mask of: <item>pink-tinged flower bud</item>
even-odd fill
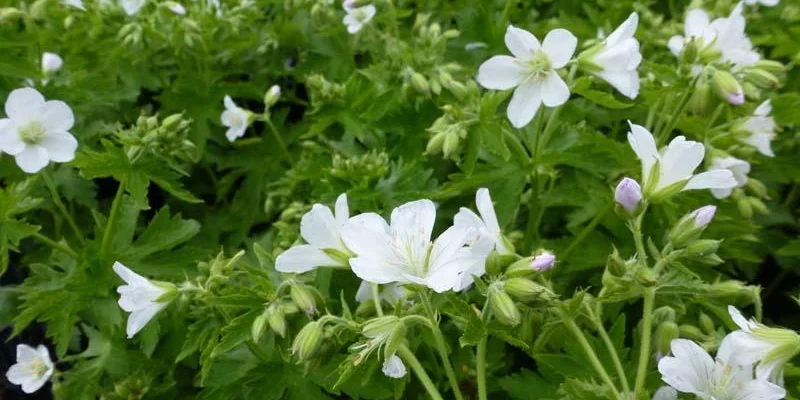
[[[708,205],[695,210],[689,214],[694,220],[694,228],[704,228],[710,223],[714,216],[716,211],[716,206]]]
[[[615,199],[617,203],[625,209],[628,213],[633,214],[637,210],[642,198],[642,193],[640,185],[633,179],[626,177],[617,185],[615,192]]]
[[[730,72],[718,70],[712,75],[712,85],[721,98],[733,105],[740,105],[744,103],[745,97],[742,87],[736,79]]]
[[[537,255],[531,260],[530,264],[530,268],[538,272],[545,272],[550,270],[555,266],[556,258],[553,254],[547,251],[543,251]]]

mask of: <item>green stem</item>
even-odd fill
[[[380,292],[379,285],[375,283],[370,283],[371,288],[373,297],[373,301],[375,306],[376,312],[379,317],[382,317],[384,314],[382,308],[380,297]]]
[[[33,234],[33,237],[47,245],[68,255],[76,259],[78,258],[78,254],[73,250],[37,232]]]
[[[54,182],[46,171],[42,171],[42,177],[51,194],[52,199],[54,204],[59,210],[75,234],[77,239],[82,246],[85,242],[83,235],[77,225],[61,200]]]
[[[652,321],[655,298],[655,288],[647,288],[644,292],[644,304],[642,334],[637,372],[635,382],[634,393],[637,394],[643,390],[647,375],[648,364],[651,356],[650,352],[650,348],[652,325]]]
[[[595,325],[597,331],[608,350],[622,386],[624,394],[623,398],[627,400],[631,393],[626,375],[617,351],[604,326],[599,316],[594,313],[591,307],[587,303],[586,308],[592,321]]]
[[[643,265],[641,266],[647,267],[647,253],[644,244],[642,229],[642,224],[646,209],[642,211],[631,224],[631,229],[633,236],[636,248],[637,256],[638,261]]]
[[[422,291],[421,296],[421,300],[431,322],[431,327],[437,349],[445,369],[446,374],[454,395],[457,400],[463,400],[463,396],[461,392],[451,363],[447,351],[446,343],[435,317],[434,312],[429,299],[426,293]]]
[[[432,399],[437,400],[443,400],[443,398],[419,361],[409,349],[406,345],[400,345],[397,350],[398,355],[409,365],[425,388]]]
[[[263,119],[269,128],[278,143],[279,147],[280,147],[283,154],[290,166],[294,166],[294,162],[289,152],[288,148],[280,134],[277,129],[268,117]]]
[[[622,400],[620,393],[600,361],[596,353],[581,330],[563,309],[558,309],[559,313],[563,322],[568,329],[576,338],[586,354],[595,370],[606,385],[606,386],[610,388],[617,399]]]
[[[111,233],[118,214],[121,201],[124,190],[124,182],[120,182],[114,199],[111,208],[107,222],[103,234],[100,251],[100,259],[104,261],[107,254],[107,251],[111,237]]]
[[[673,112],[671,117],[669,121],[665,126],[663,131],[658,133],[659,134],[655,136],[659,138],[661,134],[669,135],[670,132],[675,129],[675,127],[682,116],[685,109],[688,104],[701,75],[700,73],[698,76],[693,79],[689,87],[680,99],[678,104],[678,108]]]
[[[476,358],[477,358],[476,367],[478,394],[479,400],[488,400],[486,381],[486,356],[488,340],[488,334],[482,338],[478,344]],[[488,296],[481,313],[481,318],[486,324],[491,316],[490,314],[489,299]]]

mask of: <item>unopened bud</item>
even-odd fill
[[[744,197],[737,200],[737,207],[741,215],[747,219],[751,219],[753,215],[753,211],[752,204]]]
[[[706,336],[698,327],[691,325],[684,324],[679,326],[680,336],[688,338],[692,340],[697,340],[695,341],[703,340]]]
[[[750,197],[746,200],[750,203],[752,209],[756,212],[757,212],[761,214],[769,214],[769,210],[765,203],[758,199],[756,198]]]
[[[754,66],[755,68],[763,70],[772,73],[782,73],[786,71],[786,66],[782,63],[772,60],[768,60],[762,59],[757,62]]]
[[[523,278],[510,278],[505,283],[503,288],[506,293],[515,298],[521,301],[528,302],[538,300],[552,300],[555,296],[549,289],[544,286],[529,279]]]
[[[181,125],[183,114],[179,113],[180,114],[174,114],[170,115],[163,119],[161,126],[164,130],[171,131],[177,128]]]
[[[273,304],[267,310],[265,314],[267,314],[267,321],[271,329],[277,334],[282,337],[284,337],[286,330],[286,320],[282,308]]]
[[[698,319],[699,324],[704,333],[709,334],[713,333],[715,330],[715,325],[712,319],[705,313],[701,312]]]
[[[716,70],[712,76],[712,86],[719,97],[733,105],[740,105],[744,103],[745,97],[742,87],[733,75],[729,72],[721,70]]]
[[[362,334],[368,338],[387,337],[397,324],[403,324],[399,317],[392,315],[372,319],[365,324],[362,329]]]
[[[642,193],[640,185],[633,179],[626,177],[617,185],[615,192],[615,200],[622,208],[628,216],[633,216],[636,214],[642,199]]]
[[[264,103],[266,107],[270,107],[277,103],[280,97],[281,93],[281,88],[277,85],[273,85],[266,93],[264,97]]]
[[[751,300],[755,291],[755,287],[749,286],[740,281],[732,280],[720,282],[711,284],[709,291],[712,297],[724,299],[728,304],[746,302]]]
[[[759,69],[751,69],[745,74],[745,79],[749,82],[753,83],[757,87],[765,89],[770,88],[775,88],[780,86],[780,80],[773,74],[767,71]]]
[[[657,327],[655,337],[656,335],[656,345],[657,353],[663,356],[669,354],[672,340],[679,338],[680,330],[676,323],[671,321],[667,321],[662,323]]]
[[[55,72],[61,69],[63,65],[63,59],[59,55],[55,53],[46,52],[42,54],[41,64],[43,72],[47,74]]]
[[[694,256],[700,256],[708,254],[714,254],[718,249],[721,242],[722,241],[710,239],[703,239],[699,240],[695,240],[688,245],[686,249],[688,254]]]
[[[426,79],[422,74],[417,72],[413,72],[411,76],[411,83],[415,90],[421,94],[429,94],[431,89],[429,83]]]
[[[454,29],[450,29],[445,31],[442,35],[445,39],[452,39],[456,38],[460,35],[460,31]]]
[[[516,256],[512,255],[501,255],[496,251],[492,251],[486,259],[486,273],[490,275],[496,275],[501,273],[510,264],[516,260]]]
[[[443,153],[446,158],[448,158],[457,154],[460,142],[460,137],[456,134],[451,132],[446,135],[444,140],[443,149]]]
[[[712,93],[711,86],[706,83],[700,83],[697,87],[690,100],[690,108],[694,114],[699,115],[705,115],[708,111],[711,100]]]
[[[686,65],[693,65],[699,53],[697,39],[688,41],[684,46],[681,52],[680,57],[681,62]]]
[[[316,301],[313,295],[307,287],[303,285],[299,284],[295,284],[291,286],[290,296],[294,302],[301,310],[307,314],[311,315],[317,313]]]
[[[613,252],[608,256],[607,260],[606,267],[610,274],[616,277],[621,277],[625,275],[627,271],[628,267],[626,263],[619,254],[618,250],[614,246]]]
[[[406,328],[405,324],[401,321],[397,322],[393,328],[390,332],[388,336],[384,345],[384,357],[389,357],[396,352],[399,346],[404,342],[406,334]]]
[[[767,199],[769,197],[767,189],[765,185],[760,181],[754,178],[749,178],[746,183],[747,187],[754,193],[759,197]]]
[[[257,317],[256,317],[251,327],[251,335],[253,342],[258,342],[263,334],[267,324],[267,311],[266,311]]]
[[[322,327],[318,321],[312,321],[304,326],[296,336],[292,346],[292,354],[302,361],[307,361],[316,353],[320,346],[322,341]]]
[[[531,263],[534,257],[525,257],[511,264],[506,270],[505,275],[508,277],[520,277],[531,276],[536,272],[531,268]]]
[[[494,290],[490,292],[489,299],[492,312],[498,320],[504,324],[514,326],[520,323],[521,317],[519,310],[510,296],[502,290]]]
[[[540,272],[544,272],[548,271],[554,267],[556,262],[556,256],[550,252],[546,250],[539,250],[530,263],[530,267],[533,271]]]
[[[671,230],[669,236],[670,240],[675,247],[682,247],[699,237],[714,217],[716,210],[715,206],[709,205],[697,209],[684,216]]]
[[[186,10],[183,5],[174,1],[167,1],[163,4],[165,4],[167,8],[175,14],[180,16],[184,16],[186,14]]]
[[[638,283],[645,287],[650,287],[655,286],[658,282],[656,274],[649,268],[643,267],[636,270],[634,276]]]
[[[425,153],[431,155],[429,154],[434,154],[438,153],[442,151],[445,140],[448,135],[448,132],[445,131],[436,133],[427,143]]]

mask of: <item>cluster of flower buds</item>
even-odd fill
[[[334,155],[329,172],[334,177],[350,183],[352,187],[367,187],[372,183],[385,176],[390,170],[390,160],[388,154],[382,151],[371,151],[362,155],[353,157],[345,157],[339,154]]]
[[[433,134],[426,147],[426,154],[431,154],[442,153],[447,159],[458,160],[461,151],[462,141],[470,134],[471,127],[477,122],[463,118],[464,110],[458,107],[450,105],[443,106],[444,114],[435,121],[427,130]]]
[[[305,81],[311,101],[314,106],[318,106],[322,103],[334,102],[343,99],[346,90],[344,85],[328,81],[322,74],[312,74],[307,76]]]
[[[135,125],[128,129],[119,131],[118,136],[122,144],[126,146],[129,157],[135,157],[135,155],[143,152],[171,157],[180,162],[192,161],[197,157],[195,145],[187,138],[192,121],[185,118],[182,114],[173,114],[159,120],[158,116],[140,116]]]

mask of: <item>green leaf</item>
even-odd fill
[[[571,88],[572,92],[580,95],[590,101],[601,106],[612,109],[623,109],[632,107],[634,103],[629,103],[618,100],[615,96],[608,91],[599,91],[590,89],[593,79],[589,77],[581,77],[576,80]]]
[[[185,220],[181,218],[180,213],[170,217],[169,207],[164,207],[157,213],[143,233],[137,237],[133,245],[129,247],[122,257],[127,259],[136,260],[142,259],[152,254],[162,251],[169,250],[188,241],[200,231],[200,224],[194,220]]]

